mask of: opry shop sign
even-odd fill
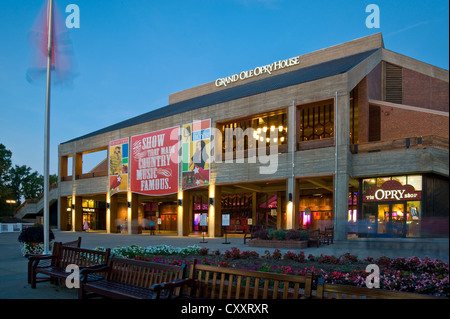
[[[379,187],[372,187],[367,194],[363,194],[363,202],[400,201],[412,201],[421,200],[421,191],[416,191],[412,185],[403,185],[397,181],[391,180],[384,183]]]

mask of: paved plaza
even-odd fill
[[[179,237],[158,232],[155,236],[145,235],[110,234],[94,232],[76,232],[54,231],[56,241],[67,242],[82,236],[82,248],[93,248],[98,247],[113,248],[117,246],[128,246],[134,244],[144,247],[158,245],[170,245],[174,247],[184,247],[195,245],[208,248],[212,251],[218,249],[222,253],[234,247],[242,251],[249,250],[255,251],[262,255],[268,249],[271,253],[275,249],[250,247],[243,242],[242,236],[229,236],[226,241],[230,244],[224,244],[225,238],[210,238],[198,236],[191,236]],[[77,291],[73,289],[68,289],[62,286],[54,286],[49,283],[39,283],[36,289],[31,289],[27,281],[27,259],[22,256],[19,243],[17,240],[19,233],[0,233],[0,299],[77,299]],[[408,257],[412,256],[436,258],[448,262],[448,255],[449,243],[448,239],[422,239],[414,240],[406,239],[386,240],[376,239],[370,240],[353,240],[337,242],[331,245],[325,245],[318,248],[314,247],[303,249],[305,255],[321,256],[321,254],[338,256],[348,252],[357,255],[360,260],[368,256],[377,257],[384,255],[391,257]],[[283,254],[289,249],[280,249]]]

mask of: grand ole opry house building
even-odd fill
[[[211,238],[244,231],[252,225],[289,229],[333,227],[336,240],[373,237],[412,238],[448,237],[449,205],[449,72],[386,49],[380,33],[307,54],[286,59],[231,75],[170,95],[166,106],[59,144],[57,203],[52,214],[51,223],[61,230],[81,231],[86,220],[90,229],[109,232],[142,233],[152,220],[158,230],[176,236],[183,236],[204,231]],[[94,152],[104,152],[106,158],[88,173],[83,170],[83,158]]]

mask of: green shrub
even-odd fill
[[[273,232],[273,238],[277,240],[286,240],[286,230],[280,229],[281,230],[277,230]]]

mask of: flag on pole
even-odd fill
[[[49,190],[49,167],[50,162],[49,158],[50,150],[50,98],[52,73],[55,73],[55,83],[71,83],[71,63],[72,47],[61,15],[55,5],[53,0],[48,0],[41,10],[29,34],[29,39],[32,44],[34,49],[30,66],[27,71],[27,79],[31,82],[37,82],[46,75],[45,125],[44,138],[44,192],[43,196],[44,204],[43,214],[44,232],[44,254],[50,253],[49,232],[49,200],[48,196]]]
[[[52,6],[51,57],[51,70],[53,74],[52,79],[54,84],[63,84],[68,85],[72,84],[74,63],[73,58],[73,49],[69,34],[62,15],[55,2]],[[47,65],[48,34],[49,30],[48,26],[50,16],[49,3],[51,2],[46,0],[40,11],[29,32],[28,39],[31,49],[30,63],[26,75],[27,80],[31,83],[39,83],[45,80]]]

